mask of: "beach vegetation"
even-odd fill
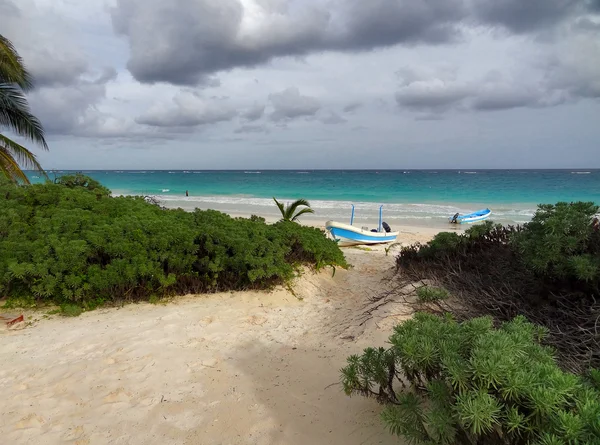
[[[310,203],[304,199],[299,199],[289,204],[284,205],[284,204],[280,202],[273,196],[273,199],[279,209],[282,216],[281,221],[289,221],[294,222],[298,220],[301,215],[308,214],[314,214],[314,210],[310,207]]]
[[[600,367],[600,336],[598,332],[598,320],[600,316],[600,232],[593,222],[599,206],[588,202],[541,204],[530,222],[519,226],[504,226],[488,221],[470,228],[463,234],[441,233],[425,245],[417,244],[403,248],[397,257],[398,279],[406,284],[423,280],[431,280],[458,297],[436,306],[440,313],[451,312],[460,320],[491,314],[497,322],[508,321],[520,314],[549,330],[545,341],[556,348],[561,367],[582,372],[590,367]]]
[[[372,397],[385,406],[381,416],[386,427],[391,433],[402,437],[411,444],[444,445],[456,444],[473,445],[504,444],[509,445],[600,444],[600,395],[597,371],[581,376],[562,370],[556,363],[552,349],[542,344],[547,332],[545,328],[530,323],[521,315],[495,328],[492,317],[479,317],[460,323],[451,317],[417,313],[413,319],[396,326],[389,340],[390,348],[368,348],[360,355],[349,356],[346,367],[341,370],[341,381],[346,394]]]
[[[38,304],[74,304],[88,311],[100,305],[190,293],[253,289],[265,289],[290,281],[303,265],[317,269],[331,266],[347,267],[343,254],[336,244],[317,229],[285,221],[270,225],[256,219],[234,218],[213,210],[189,212],[163,209],[145,201],[143,197],[112,197],[107,189],[95,181],[80,175],[60,177],[56,183],[34,184],[26,187],[0,181],[0,249],[0,294],[10,304],[26,301]]]
[[[435,301],[444,300],[448,298],[449,294],[447,290],[443,288],[439,287],[424,285],[426,286],[419,287],[416,291],[417,297],[420,302],[431,302]]]
[[[48,148],[41,123],[30,111],[25,92],[33,88],[33,80],[13,44],[5,36],[0,35],[0,129],[6,129],[25,139],[35,143],[47,150]],[[0,171],[3,176],[12,182],[29,184],[29,180],[21,168],[34,169],[46,175],[35,156],[30,150],[4,135],[0,132]]]

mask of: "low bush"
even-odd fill
[[[391,348],[369,348],[360,356],[349,356],[347,366],[342,369],[342,383],[346,393],[373,397],[386,406],[382,414],[383,422],[392,433],[403,437],[413,444],[518,445],[567,445],[600,444],[600,395],[597,370],[587,379],[561,370],[554,360],[551,349],[540,344],[545,335],[545,329],[527,322],[523,317],[518,317],[495,330],[491,317],[477,318],[460,323],[449,317],[418,313],[414,318],[396,327],[390,339]]]
[[[559,203],[555,205],[541,205],[530,223],[520,226],[502,226],[489,222],[471,227],[463,234],[441,233],[425,245],[418,244],[403,248],[397,257],[398,279],[406,283],[430,278],[447,289],[458,299],[437,307],[443,312],[450,311],[462,320],[477,316],[492,315],[499,321],[507,321],[521,314],[533,322],[550,329],[546,341],[558,350],[561,364],[566,368],[576,371],[600,366],[600,333],[596,327],[600,314],[600,234],[592,219],[599,208],[591,203]]]
[[[447,290],[443,288],[430,286],[424,286],[417,289],[416,293],[419,301],[422,302],[431,302],[435,301],[444,300],[450,296]]]
[[[326,238],[320,231],[293,223],[266,224],[260,219],[235,219],[216,211],[200,211],[166,210],[147,202],[143,197],[111,197],[108,190],[95,181],[80,175],[58,178],[57,184],[50,183],[21,187],[5,183],[0,184],[0,193],[6,198],[0,201],[0,296],[6,296],[9,302],[23,300],[40,302],[67,303],[92,308],[96,301],[111,302],[194,292],[266,288],[290,280],[298,266],[304,265],[319,268],[327,266],[347,267],[343,254],[334,242]]]

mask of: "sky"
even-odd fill
[[[45,169],[138,169],[397,168],[600,168],[600,0],[80,0],[0,0],[0,33],[13,42],[34,77],[36,88],[27,94],[32,111],[44,125],[50,151],[30,145]]]

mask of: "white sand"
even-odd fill
[[[183,297],[163,305],[138,304],[89,312],[77,318],[48,317],[41,313],[27,313],[29,323],[0,331],[0,443],[5,444],[329,444],[398,444],[398,439],[387,434],[378,418],[380,408],[374,400],[345,396],[337,382],[346,357],[371,345],[383,345],[390,333],[390,327],[411,314],[409,309],[399,304],[377,309],[375,318],[366,321],[362,316],[369,297],[390,285],[394,256],[385,256],[381,245],[374,252],[351,248],[344,250],[354,267],[347,271],[307,273],[296,282],[293,294],[281,288],[273,292],[245,292]],[[401,236],[404,241],[411,242],[428,237],[414,233]]]

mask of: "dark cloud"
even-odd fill
[[[321,107],[320,101],[316,98],[308,96],[302,96],[297,88],[292,87],[277,93],[270,94],[269,99],[273,105],[274,111],[270,116],[272,120],[279,121],[283,121],[300,117],[313,116],[318,112]]]
[[[156,127],[194,127],[222,122],[231,120],[238,114],[227,100],[223,99],[216,99],[206,100],[197,93],[181,92],[173,98],[173,105],[158,104],[136,119],[137,124],[146,125]]]
[[[241,115],[242,117],[243,118],[249,122],[253,122],[258,120],[261,119],[264,114],[265,109],[265,105],[255,104],[251,107],[251,108],[247,110]]]
[[[206,82],[208,74],[237,67],[255,66],[279,56],[296,56],[328,50],[352,51],[365,50],[399,44],[438,44],[452,42],[462,37],[461,32],[465,24],[501,27],[519,33],[534,31],[557,24],[581,10],[582,0],[432,0],[424,1],[402,0],[333,0],[326,2],[311,0],[304,2],[255,0],[251,8],[239,0],[176,0],[169,2],[158,0],[118,0],[111,12],[114,29],[127,38],[131,51],[128,67],[136,79],[142,82],[168,82],[180,85],[191,85]],[[596,6],[595,2],[588,5],[589,9]]]
[[[514,32],[523,33],[557,24],[578,11],[578,7],[582,4],[582,0],[478,0],[473,2],[475,17],[480,23],[492,25],[498,25],[506,28]]]

